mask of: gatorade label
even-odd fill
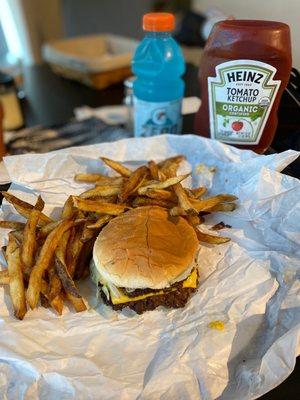
[[[181,134],[182,120],[181,112],[182,100],[181,98],[170,102],[149,102],[141,100],[134,96],[134,132],[136,137],[146,137],[169,133],[172,134]]]
[[[272,65],[252,60],[236,60],[223,63],[216,67],[216,77],[208,77],[208,84],[209,103],[210,121],[210,127],[211,137],[226,143],[237,144],[241,145],[258,144],[262,135],[265,126],[281,83],[281,81],[272,79],[277,71]]]

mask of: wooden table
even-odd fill
[[[66,80],[53,74],[48,66],[43,65],[25,68],[25,83],[24,87],[26,95],[26,101],[23,102],[26,122],[27,126],[41,125],[48,126],[64,123],[74,116],[73,111],[75,107],[86,105],[93,107],[98,107],[106,105],[116,105],[122,103],[124,95],[123,84],[115,85],[107,89],[99,91],[88,88],[76,82]],[[294,372],[279,386],[259,399],[263,400],[280,400],[300,398],[300,363],[299,356]],[[185,77],[186,87],[186,96],[199,96],[198,72],[195,67],[188,65]],[[281,110],[282,115],[281,118],[289,124],[285,127],[281,126],[277,134],[288,134],[288,130],[294,128],[290,121],[290,114],[294,122],[300,121],[300,111],[294,111],[293,105],[288,103],[287,110]],[[183,125],[183,133],[191,133],[193,130],[193,123],[194,115],[184,117]]]

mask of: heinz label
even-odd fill
[[[277,70],[271,65],[257,61],[251,60],[236,60],[219,64],[216,68],[216,77],[208,77],[209,112],[210,116],[210,127],[211,137],[218,140],[226,143],[239,144],[258,144],[270,113],[278,90],[282,81],[272,80]]]

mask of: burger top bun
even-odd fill
[[[155,206],[150,206],[133,209],[115,218],[101,231],[94,245],[93,256],[96,267],[103,279],[117,286],[135,289],[142,288],[163,289],[183,279],[188,275],[195,264],[195,259],[199,246],[196,234],[187,221],[181,217],[170,218],[166,209]]]

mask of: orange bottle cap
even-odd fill
[[[148,13],[143,16],[143,30],[148,31],[161,32],[166,31],[170,31],[174,30],[175,26],[175,18],[173,14],[169,13]]]

